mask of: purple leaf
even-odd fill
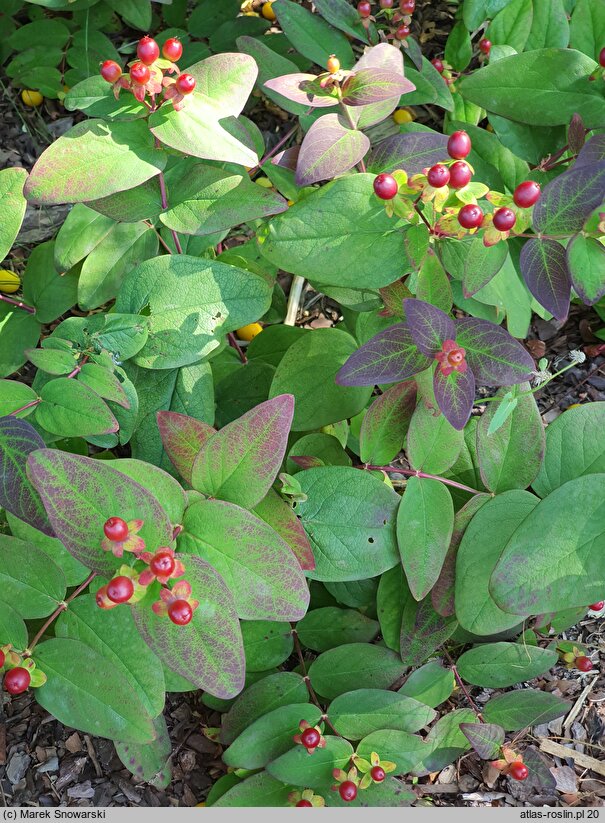
[[[435,398],[440,409],[450,424],[457,430],[462,430],[469,419],[475,397],[475,378],[470,368],[465,372],[453,372],[445,377],[438,367],[434,372],[433,383]]]
[[[156,415],[158,427],[163,446],[170,460],[183,479],[190,484],[193,465],[197,455],[209,438],[216,433],[216,429],[201,421],[183,414],[169,411],[159,411]]]
[[[500,725],[485,723],[460,723],[460,730],[469,741],[474,749],[481,759],[488,760],[497,759],[500,754],[502,744],[505,738],[505,731]]]
[[[429,303],[420,300],[408,298],[404,300],[404,309],[410,332],[415,343],[420,351],[429,357],[434,357],[435,353],[441,350],[444,340],[455,340],[455,327],[454,322],[446,313]]]
[[[272,164],[295,172],[300,151],[300,145],[296,145],[288,148],[280,152],[273,157],[271,161]]]
[[[337,106],[339,101],[334,97],[325,93],[318,84],[316,76],[311,74],[297,73],[281,76],[267,81],[264,85],[270,89],[297,103],[318,108]]]
[[[520,258],[520,266],[522,275],[531,294],[558,320],[565,320],[569,310],[571,288],[570,277],[567,265],[565,247],[553,240],[531,239],[522,248]]]
[[[372,68],[378,68],[388,70],[397,74],[403,77],[404,71],[403,55],[400,49],[387,43],[380,43],[375,46],[366,50],[354,66],[353,71],[358,72],[363,69]]]
[[[336,375],[336,382],[341,385],[354,386],[372,386],[377,384],[401,382],[423,371],[433,362],[418,350],[406,325],[399,323],[379,333],[350,357]]]
[[[54,535],[40,497],[26,474],[27,456],[38,449],[45,447],[45,443],[37,432],[27,421],[10,416],[0,418],[0,506],[13,515],[50,536]]]
[[[570,122],[568,129],[568,142],[570,151],[575,154],[579,154],[585,144],[586,134],[585,126],[581,117],[579,114],[575,113]]]
[[[535,369],[534,361],[524,347],[500,326],[485,320],[470,317],[455,321],[456,329],[456,342],[465,349],[467,362],[474,374],[477,384],[495,386],[516,384],[530,379]]]
[[[404,169],[409,176],[422,172],[424,168],[429,167],[447,158],[447,136],[431,132],[414,132],[403,134],[397,134],[379,143],[370,156],[368,163],[368,171],[372,173],[391,172],[399,168]]]
[[[590,214],[603,202],[605,189],[605,162],[574,168],[562,174],[547,185],[542,192],[533,212],[533,226],[536,232],[552,234],[580,232]]]
[[[605,134],[597,134],[590,139],[583,147],[580,151],[573,167],[575,169],[585,166],[589,166],[594,167],[595,165],[605,161]]]
[[[343,86],[343,102],[348,105],[355,106],[362,106],[387,100],[415,90],[415,86],[400,73],[399,74],[387,69],[369,67],[360,70],[348,77]]]
[[[370,147],[370,140],[363,132],[348,128],[339,114],[327,114],[315,122],[308,131],[301,146],[296,171],[296,183],[300,186],[307,186],[317,182],[333,178],[348,171],[361,161]]]

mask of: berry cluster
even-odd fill
[[[499,771],[503,774],[508,776],[517,781],[523,781],[527,779],[529,775],[529,768],[524,764],[522,755],[515,752],[507,745],[502,745],[502,758],[491,762],[490,765]]]
[[[165,41],[160,54],[160,47],[154,39],[147,35],[140,40],[137,46],[137,59],[128,64],[129,68],[128,73],[124,73],[120,65],[112,60],[107,60],[102,63],[100,70],[101,76],[113,86],[115,96],[118,97],[121,89],[129,89],[139,102],[144,103],[151,111],[156,109],[156,96],[163,92],[163,100],[170,100],[176,111],[183,107],[186,97],[194,91],[196,84],[195,78],[191,74],[181,73],[176,63],[182,55],[183,47],[178,38],[170,38]]]
[[[378,753],[372,751],[369,762],[355,753],[352,757],[350,768],[346,772],[341,769],[334,769],[332,773],[337,783],[331,787],[333,791],[338,791],[342,801],[349,802],[355,800],[359,790],[363,791],[373,784],[380,784],[385,780],[387,773],[394,771],[396,767],[396,763],[381,760]]]
[[[393,40],[397,44],[407,47],[406,41],[410,34],[411,15],[415,12],[416,0],[399,0],[398,4],[393,0],[379,0],[380,12],[386,17],[390,28],[386,38]],[[366,27],[377,19],[372,14],[372,4],[367,0],[361,0],[357,4],[357,12]]]
[[[591,659],[585,654],[583,650],[574,646],[569,652],[569,645],[567,649],[563,648],[558,649],[561,660],[566,666],[569,669],[577,668],[580,672],[587,673],[593,670],[594,665]],[[597,602],[594,606],[605,605]],[[590,606],[590,610],[597,610]]]
[[[174,550],[168,547],[161,547],[154,553],[145,551],[145,542],[137,533],[143,527],[143,521],[137,520],[127,522],[119,517],[111,517],[104,524],[105,537],[101,544],[104,550],[111,551],[116,557],[122,557],[124,551],[133,553],[136,560],[145,563],[145,569],[124,565],[119,569],[119,574],[97,591],[96,600],[98,607],[109,610],[121,604],[137,602],[145,596],[147,586],[156,581],[161,584],[160,600],[152,604],[153,611],[159,616],[167,616],[175,625],[186,625],[191,622],[195,609],[199,606],[199,602],[192,598],[192,586],[185,580],[181,580],[169,588],[167,584],[169,580],[182,577],[185,573],[185,567],[175,555]]]
[[[37,668],[35,662],[30,658],[25,658],[19,653],[12,649],[11,643],[0,647],[0,671],[6,669],[3,680],[3,685],[7,692],[14,696],[24,693],[30,687],[40,687],[46,682],[46,675]]]

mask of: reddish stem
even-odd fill
[[[168,204],[167,195],[163,171],[158,174],[161,197],[161,201],[163,209],[168,209]],[[171,232],[177,253],[182,255],[183,251],[177,232],[171,229]]]
[[[229,344],[236,350],[243,364],[247,364],[248,360],[246,355],[239,345],[237,339],[233,333],[229,333],[227,334]]]
[[[26,657],[31,657],[32,651],[49,627],[60,614],[67,609],[69,603],[75,599],[92,581],[98,574],[92,571],[85,581],[68,597],[66,601],[62,602],[53,613],[45,622],[35,636],[28,648]]]
[[[24,310],[31,314],[35,314],[35,308],[32,307],[22,302],[8,297],[0,293],[0,301],[2,301],[15,306]]]
[[[41,397],[36,399],[26,404],[22,407],[12,412],[11,412],[9,416],[15,416],[24,411],[39,404],[41,401]]]
[[[359,467],[369,470],[377,470],[385,472],[397,473],[409,476],[413,476],[421,478],[437,480],[445,484],[470,493],[474,495],[483,493],[481,491],[452,480],[439,476],[415,470],[389,466],[379,466],[367,464]]]
[[[312,701],[322,712],[322,719],[326,724],[337,736],[342,737],[333,725],[324,709],[321,705],[308,676],[307,669],[301,645],[298,636],[296,627],[292,625],[291,632],[297,656],[299,660],[301,671],[310,697]]]

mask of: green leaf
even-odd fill
[[[464,441],[464,434],[452,426],[442,414],[437,414],[435,408],[431,408],[422,400],[416,408],[411,420],[407,437],[407,452],[412,468],[433,474],[441,474],[449,468],[454,465],[461,451]]]
[[[58,539],[47,535],[28,523],[7,512],[7,519],[12,535],[30,544],[34,545],[48,556],[52,562],[62,570],[67,587],[77,586],[86,579],[89,573],[88,569],[72,556]]]
[[[183,522],[183,531],[179,536],[179,548],[189,554],[201,557],[216,569],[232,592],[238,614],[242,619],[298,620],[305,614],[309,598],[307,584],[299,564],[287,543],[269,526],[251,513],[230,503],[211,499],[197,501],[187,509]]]
[[[70,37],[70,29],[59,19],[44,18],[21,26],[6,39],[8,44],[14,51],[20,51],[37,46],[64,48]]]
[[[473,51],[470,36],[468,30],[461,19],[452,27],[446,42],[444,55],[446,62],[450,64],[455,71],[462,72],[467,67],[471,60]],[[490,26],[490,36],[492,36],[492,31]]]
[[[202,689],[217,697],[228,699],[236,696],[243,689],[245,673],[245,662],[241,633],[232,597],[223,580],[214,569],[198,557],[188,556],[187,561],[187,579],[191,584],[193,597],[201,601],[194,613],[192,621],[185,626],[176,626],[165,616],[160,618],[151,610],[151,602],[157,599],[158,593],[156,586],[151,587],[147,596],[133,607],[133,614],[139,631],[145,641],[164,664],[198,688]]]
[[[43,386],[40,393],[42,402],[36,409],[36,422],[50,433],[64,437],[100,435],[118,431],[119,426],[118,422],[107,406],[96,393],[80,382],[63,377],[52,381]]]
[[[396,763],[396,774],[405,774],[414,771],[421,761],[427,749],[425,742],[420,736],[399,730],[383,729],[371,733],[361,740],[357,748],[357,754],[363,758],[369,760],[372,752],[377,752],[382,759]]]
[[[34,315],[21,309],[13,307],[5,302],[0,302],[0,333],[2,337],[2,346],[0,350],[0,378],[12,374],[22,366],[26,360],[25,350],[36,346],[40,336],[41,329],[40,324]]]
[[[129,273],[122,286],[116,302],[116,311],[131,314],[148,313],[149,329],[148,341],[134,359],[138,365],[152,369],[168,369],[197,362],[219,345],[218,336],[234,330],[261,317],[270,305],[271,289],[263,278],[219,262],[185,255],[162,255],[144,263]]]
[[[263,620],[253,620],[249,621],[242,621],[241,628],[246,659],[246,666],[247,672],[263,672],[280,665],[291,655],[293,648],[293,640],[291,628],[288,623]]]
[[[333,29],[326,21],[290,0],[276,0],[273,9],[283,32],[298,52],[324,69],[331,54],[337,54],[344,68],[350,68],[354,61],[352,49],[346,37],[340,32]],[[353,36],[359,37],[357,28]],[[329,22],[334,23],[334,19],[332,14]]]
[[[430,707],[436,707],[449,698],[455,687],[455,680],[452,670],[444,668],[439,660],[429,662],[412,672],[403,686],[399,690],[399,694],[406,695]]]
[[[391,387],[373,401],[362,421],[360,432],[360,457],[362,462],[377,465],[389,464],[402,449],[416,402],[416,385],[414,381],[405,381]]]
[[[414,699],[400,693],[377,689],[359,689],[340,695],[334,699],[329,708],[330,720],[340,734],[350,740],[359,740],[373,732],[386,728],[408,732],[416,732],[428,725],[436,716],[434,710]]]
[[[432,605],[431,598],[427,597],[419,603],[412,598],[406,600],[403,608],[400,639],[400,657],[406,666],[417,666],[421,664],[447,641],[457,628],[457,621],[450,617],[444,617],[438,613]]]
[[[164,789],[169,785],[172,775],[171,761],[172,749],[172,744],[164,716],[160,715],[153,720],[155,739],[144,744],[123,743],[118,741],[114,743],[118,757],[133,775],[149,783],[155,788]]]
[[[567,247],[567,263],[573,287],[585,304],[592,305],[600,299],[605,293],[605,248],[597,239],[578,234],[571,239]]]
[[[32,305],[36,308],[35,318],[41,323],[51,323],[73,306],[77,299],[77,291],[78,275],[77,271],[66,271],[61,274],[57,273],[54,266],[54,242],[47,242],[39,245],[32,250],[28,259],[24,279],[23,289],[24,301]]]
[[[569,45],[570,29],[565,7],[563,0],[532,0],[533,10],[533,17],[530,32],[524,47],[526,51],[547,47],[565,48]]]
[[[362,161],[370,147],[370,140],[363,132],[350,128],[345,117],[339,113],[330,113],[322,116],[311,125],[299,150],[296,172],[296,184],[300,186],[309,186],[320,181],[327,180],[350,171],[354,166]]]
[[[353,643],[340,645],[321,654],[310,666],[309,675],[313,688],[323,697],[332,699],[351,690],[360,688],[377,689],[387,689],[406,671],[399,657],[392,651],[382,647],[365,643]]]
[[[387,216],[383,205],[373,193],[373,174],[356,174],[342,177],[314,191],[265,225],[258,235],[261,252],[269,261],[285,270],[306,278],[317,284],[357,288],[362,284],[367,288],[376,288],[388,285],[400,276],[403,263],[406,259],[402,221]],[[316,215],[321,212],[330,215],[328,219],[318,221]]]
[[[329,791],[334,782],[333,769],[346,769],[353,751],[351,744],[342,738],[334,736],[326,736],[326,747],[318,749],[310,757],[303,746],[295,746],[268,765],[267,770],[271,775],[282,782],[297,786],[314,788],[320,794]]]
[[[4,259],[8,254],[19,231],[25,213],[26,201],[23,195],[23,187],[28,175],[25,169],[14,167],[4,169],[0,173],[0,199],[3,205],[3,218],[0,230],[0,260]]]
[[[0,584],[2,595],[2,601],[10,606],[26,619],[45,617],[53,612],[64,598],[66,587],[64,575],[60,568],[50,560],[46,554],[34,545],[14,537],[0,535],[0,553],[2,560],[0,567]]]
[[[479,70],[459,82],[460,93],[469,100],[495,114],[535,126],[552,126],[568,124],[574,113],[578,113],[587,125],[593,127],[605,124],[605,100],[594,83],[587,82],[587,78],[597,66],[594,61],[575,50],[546,48],[506,57]]]
[[[204,444],[216,431],[206,423],[191,417],[171,411],[157,411],[157,423],[164,447],[173,465],[185,481],[191,485],[191,473],[195,458]]]
[[[258,38],[247,36],[237,37],[237,51],[250,55],[255,60],[259,72],[256,85],[267,97],[286,111],[296,115],[301,115],[307,113],[309,107],[302,104],[293,102],[265,85],[268,81],[284,75],[298,73],[298,66],[290,60],[274,51],[266,44],[267,38]]]
[[[37,665],[47,676],[47,683],[34,691],[39,704],[60,722],[67,724],[84,732],[116,740],[144,743],[151,741],[155,734],[152,722],[138,693],[126,678],[122,671],[108,664],[106,657],[84,643],[74,639],[56,638],[40,644],[36,649],[34,658]]]
[[[417,299],[431,303],[447,313],[452,308],[452,291],[448,276],[436,255],[432,254],[426,256],[418,275],[416,294]]]
[[[87,120],[78,124],[54,142],[45,150],[36,163],[27,181],[24,191],[28,201],[44,205],[81,202],[98,198],[137,186],[159,173],[166,165],[166,155],[156,148],[146,123],[140,121],[118,122],[111,123],[100,120]],[[88,172],[94,167],[94,175]]]
[[[422,775],[441,770],[446,766],[455,761],[466,751],[470,748],[470,744],[460,729],[461,724],[476,722],[477,718],[471,709],[460,709],[449,712],[441,717],[431,729],[426,739],[425,744],[428,750],[416,772]]]
[[[256,769],[264,767],[271,761],[295,747],[293,737],[298,734],[301,720],[305,720],[313,727],[320,722],[322,712],[316,706],[306,703],[286,705],[275,709],[253,721],[236,739],[223,754],[223,760],[227,765],[235,768]]]
[[[572,48],[580,50],[597,61],[605,39],[605,20],[603,16],[602,2],[595,3],[591,0],[577,0],[571,17],[570,36],[570,44]]]
[[[334,383],[334,377],[346,361],[356,350],[355,340],[341,329],[316,329],[314,334],[304,336],[291,345],[278,365],[272,383],[270,393],[272,398],[285,394],[295,395],[295,408],[292,426],[292,431],[308,431],[354,416],[364,408],[371,394],[371,388],[343,386]],[[322,392],[318,394],[316,387],[319,381],[322,386]]]
[[[83,383],[94,391],[99,396],[107,400],[112,401],[125,408],[129,408],[129,401],[120,381],[110,369],[95,363],[86,363],[82,367],[77,377],[78,381]]]
[[[76,78],[77,82],[69,90],[64,99],[64,105],[67,111],[73,111],[80,110],[86,112],[89,117],[104,118],[111,120],[131,120],[144,117],[147,111],[143,104],[138,103],[132,95],[121,94],[118,100],[115,99],[111,86],[98,74],[83,79],[83,72],[78,72]],[[107,59],[107,51],[102,56]],[[120,59],[118,55],[113,59]]]
[[[65,271],[72,268],[89,254],[107,235],[114,225],[112,220],[82,204],[76,204],[68,214],[56,237],[54,248],[54,262],[58,271]]]
[[[112,467],[138,483],[158,500],[162,500],[162,506],[172,524],[182,524],[184,513],[189,501],[185,492],[176,479],[160,468],[144,461],[130,458],[118,458],[111,461]]]
[[[225,793],[214,803],[212,807],[284,807],[288,805],[288,797],[292,790],[291,786],[285,784],[263,771],[239,782]]]
[[[569,702],[563,700],[553,694],[535,689],[521,689],[492,697],[485,705],[483,712],[486,722],[499,724],[509,731],[517,731],[534,725],[547,723],[566,714],[571,707]]]
[[[605,568],[602,561],[605,527],[601,514],[603,497],[605,493],[605,474],[581,476],[564,484],[537,505],[512,536],[505,548],[492,576],[490,587],[492,595],[500,607],[517,614],[536,614],[563,610],[598,600],[605,589]]]
[[[533,484],[534,491],[541,497],[545,497],[568,481],[589,474],[605,473],[605,444],[600,436],[605,424],[605,402],[595,402],[569,409],[546,428],[546,447],[544,459],[539,473]]]
[[[513,48],[518,52],[522,52],[528,39],[533,19],[533,0],[509,0],[505,7],[496,15],[489,25],[489,37],[494,45],[507,45]]]
[[[315,556],[316,568],[306,574],[312,579],[332,581],[360,580],[380,574],[398,563],[398,554],[395,531],[395,515],[400,496],[371,474],[347,467],[321,467],[304,471],[297,476],[303,493],[307,495],[307,501],[296,503],[295,509],[308,536]]]
[[[489,588],[491,576],[507,543],[518,528],[539,503],[538,499],[526,491],[512,490],[498,495],[484,504],[467,527],[459,547],[456,559],[455,592],[456,615],[462,627],[476,635],[494,635],[518,625],[521,621],[521,617],[504,612],[494,601]]]
[[[399,652],[403,611],[407,602],[413,600],[402,566],[398,564],[381,575],[376,596],[376,607],[378,619],[380,623],[382,637],[386,646],[394,651]]]
[[[545,673],[556,664],[559,655],[553,650],[530,646],[519,643],[498,642],[474,647],[466,652],[458,659],[457,666],[460,676],[470,684],[491,688],[502,688],[524,682]]]
[[[328,606],[310,611],[297,625],[298,636],[302,644],[313,651],[322,652],[335,647],[343,643],[370,642],[374,640],[378,634],[380,627],[378,622],[355,610]]]
[[[0,417],[8,416],[24,406],[37,400],[37,395],[29,385],[13,380],[0,380]],[[32,407],[19,413],[16,417],[21,418],[32,412]]]
[[[5,602],[3,600],[0,604],[0,634],[2,645],[11,644],[13,648],[19,651],[23,651],[27,647],[28,641],[28,634],[26,626],[20,614]]]
[[[73,371],[76,365],[77,353],[59,350],[45,349],[29,349],[26,353],[31,363],[39,369],[51,375],[65,375]]]
[[[333,26],[367,44],[368,39],[368,34],[356,10],[351,7],[347,0],[319,0],[314,5],[317,10],[325,20]]]

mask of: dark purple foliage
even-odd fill
[[[555,240],[530,239],[523,247],[520,257],[520,269],[531,295],[558,320],[564,320],[567,316],[569,310],[571,287],[569,272],[567,265],[565,248]]]
[[[474,374],[477,384],[491,386],[510,385],[526,381],[532,376],[535,366],[533,359],[524,347],[500,326],[485,320],[470,317],[455,321],[456,329],[456,342],[465,349],[467,362]]]
[[[438,367],[434,372],[433,385],[435,398],[440,409],[450,424],[457,430],[462,430],[466,424],[470,416],[475,397],[475,378],[469,367],[465,372],[452,372],[449,376],[444,376]]]
[[[536,231],[549,234],[572,233],[580,231],[593,210],[603,203],[605,188],[605,162],[577,166],[557,177],[544,188],[533,212],[533,226]]]
[[[299,153],[296,171],[296,183],[300,186],[307,186],[320,181],[333,178],[348,171],[361,161],[370,147],[370,140],[363,132],[349,128],[341,115],[329,113],[321,117],[311,126],[304,139]]]
[[[405,170],[409,176],[422,172],[424,168],[429,167],[447,158],[447,136],[430,132],[413,132],[415,133],[398,134],[386,139],[377,145],[370,156],[368,163],[368,171],[373,173],[390,172],[400,168]]]
[[[29,454],[45,446],[44,441],[37,432],[27,421],[10,416],[0,418],[0,506],[18,518],[49,535],[54,535],[40,497],[26,474],[27,459]]]
[[[454,322],[446,313],[429,303],[415,299],[407,299],[403,301],[408,326],[414,342],[421,352],[429,357],[433,357],[436,352],[440,351],[445,340],[455,339],[455,327]]]
[[[605,134],[597,134],[590,139],[583,147],[579,153],[573,167],[575,169],[588,165],[594,167],[594,165],[605,161]]]
[[[406,325],[401,322],[376,335],[349,358],[336,375],[336,382],[341,385],[360,386],[371,386],[383,383],[393,383],[403,381],[428,368],[432,361],[418,350]]]
[[[415,86],[401,75],[387,69],[381,68],[368,67],[357,71],[346,80],[343,87],[343,103],[352,106],[362,106],[384,101],[394,97],[398,98],[402,95],[415,90]]]

